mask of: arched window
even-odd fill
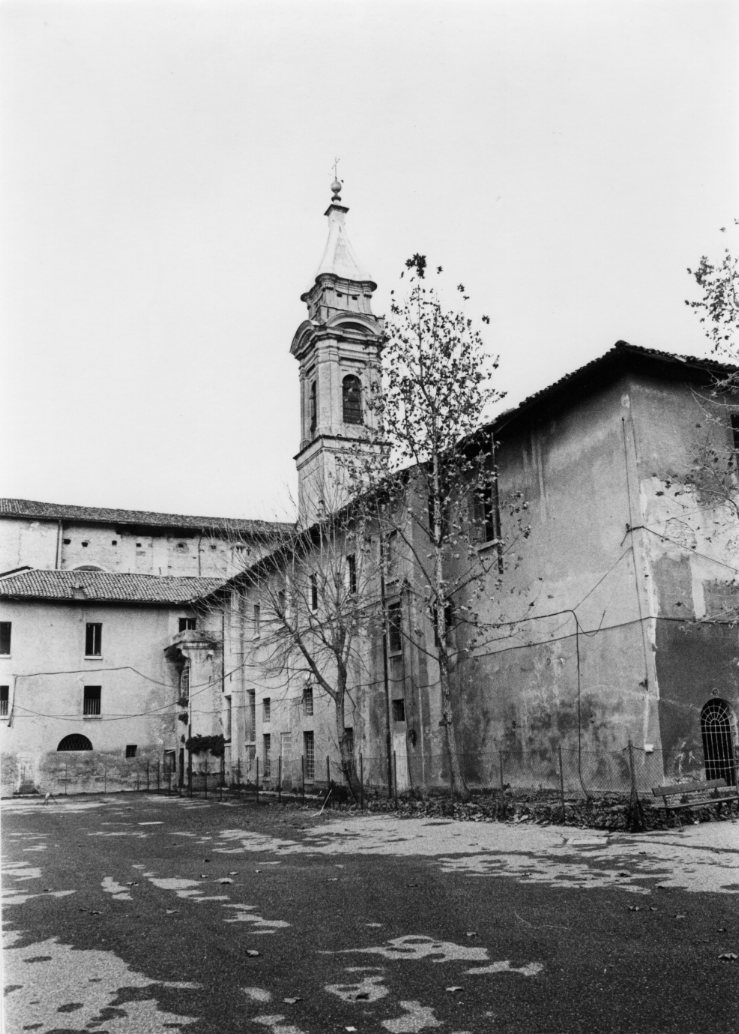
[[[88,751],[92,750],[92,745],[89,739],[83,735],[79,734],[70,734],[62,739],[57,747],[57,751]]]
[[[317,427],[317,388],[316,381],[314,380],[310,383],[309,400],[309,432],[312,438],[315,435]]]
[[[734,750],[731,710],[726,702],[717,697],[707,702],[701,712],[701,732],[703,744],[706,780],[725,778],[727,784],[736,784],[736,762]]]
[[[361,381],[356,375],[348,375],[343,378],[342,387],[343,415],[343,422],[350,424],[363,424],[362,412]]]

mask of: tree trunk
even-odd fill
[[[470,793],[463,774],[458,750],[448,658],[447,599],[442,547],[442,487],[439,472],[438,454],[432,455],[433,499],[434,586],[436,602],[436,610],[434,618],[440,679],[442,722],[445,733],[445,743],[448,755],[450,775],[450,788],[454,796],[464,801],[469,799]]]
[[[342,772],[351,793],[355,800],[359,801],[360,789],[352,748],[352,738],[346,731],[345,725],[344,692],[339,690],[335,699],[336,730],[340,751],[340,757]]]

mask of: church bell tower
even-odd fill
[[[377,285],[358,263],[346,234],[345,217],[349,209],[340,202],[341,182],[336,178],[332,184],[332,200],[325,214],[328,220],[328,240],[312,286],[301,297],[308,307],[308,317],[297,329],[290,350],[299,363],[301,419],[300,449],[296,457],[299,485],[299,524],[305,526],[343,505],[349,499],[341,462],[361,448],[378,448],[371,442],[375,435],[375,415],[366,402],[380,383],[380,357],[383,339],[383,321],[371,312],[371,299]]]

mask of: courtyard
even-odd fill
[[[584,1032],[728,1034],[737,1028],[737,824],[726,821],[640,835],[610,834],[566,827],[353,815],[301,807],[119,793],[114,796],[7,802],[3,808],[3,892],[6,1032],[150,1032],[315,1034],[438,1030],[450,1034],[578,1034]]]

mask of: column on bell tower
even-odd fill
[[[366,448],[377,448],[371,441],[375,437],[374,414],[366,404],[367,396],[379,387],[381,353],[384,329],[383,321],[372,313],[371,300],[377,285],[359,265],[347,236],[345,221],[348,208],[340,202],[341,183],[336,179],[332,185],[332,200],[326,212],[329,230],[327,243],[312,286],[301,297],[308,307],[308,318],[299,326],[290,349],[300,364],[301,416],[300,449],[296,456],[299,484],[299,523],[307,526],[327,512],[338,508],[348,500],[348,491],[342,472],[342,459],[353,453],[359,443],[366,443]]]

